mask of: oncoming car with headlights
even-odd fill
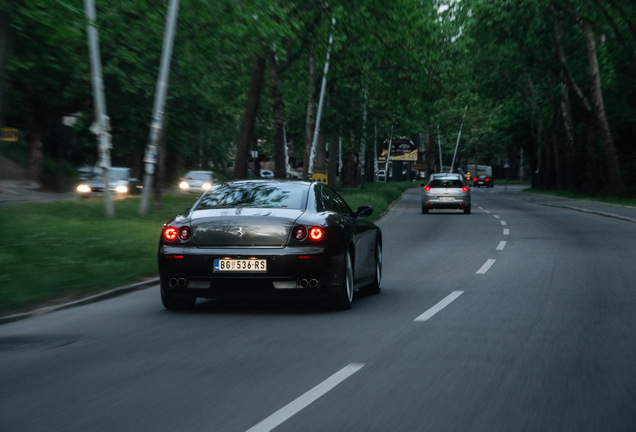
[[[173,218],[163,228],[159,244],[158,257],[162,303],[168,309],[188,309],[194,306],[197,298],[252,297],[290,297],[328,300],[337,309],[350,309],[356,289],[379,294],[382,263],[382,236],[379,227],[366,219],[374,210],[368,206],[362,206],[353,211],[337,192],[321,182],[262,180],[242,180],[214,185],[198,199],[186,213]]]
[[[108,169],[108,190],[116,195],[122,196],[126,195],[139,194],[142,188],[141,184],[139,180],[131,176],[131,169],[124,167],[112,167]],[[76,192],[85,197],[101,194],[105,191],[106,183],[101,169],[96,168],[91,170],[88,174],[85,174],[86,178],[76,187]]]
[[[211,171],[190,171],[180,179],[179,185],[179,189],[186,192],[201,193],[209,189],[214,183],[214,173]]]

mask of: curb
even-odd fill
[[[159,278],[148,280],[125,286],[113,289],[65,303],[44,307],[21,313],[3,316],[0,316],[0,325],[28,318],[46,314],[56,311],[93,303],[112,298],[135,291],[146,289],[151,287],[160,283]]]
[[[608,212],[593,210],[577,207],[567,205],[559,204],[548,203],[537,200],[526,198],[525,200],[529,202],[545,206],[552,207],[562,208],[585,213],[593,214],[625,221],[633,223],[636,223],[636,219],[630,217]]]

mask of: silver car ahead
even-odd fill
[[[448,176],[446,177],[437,177],[430,180],[427,184],[423,186],[421,193],[421,210],[423,214],[427,214],[430,209],[462,209],[466,215],[471,213],[471,194],[470,189],[464,181],[454,176]]]

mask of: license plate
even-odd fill
[[[214,259],[213,271],[218,272],[267,272],[267,260],[263,259]]]
[[[443,196],[444,197],[440,197],[440,201],[443,202],[447,202],[454,201],[454,198],[453,197],[449,197]]]

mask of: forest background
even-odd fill
[[[535,187],[587,194],[636,197],[633,174],[636,169],[636,4],[630,0],[368,0],[336,2],[305,0],[181,0],[171,65],[157,180],[160,185],[171,185],[188,169],[212,169],[222,178],[246,178],[261,163],[269,163],[277,177],[286,177],[286,158],[307,177],[326,58],[330,58],[313,172],[328,172],[330,183],[352,186],[374,180],[375,155],[384,142],[402,135],[413,140],[425,155],[422,163],[430,169],[441,164],[468,168],[469,162],[492,165],[497,178],[529,179]],[[97,159],[96,140],[90,131],[94,113],[84,7],[80,0],[4,0],[0,5],[0,126],[20,130],[18,141],[1,142],[0,154],[26,167],[30,178],[50,187],[62,187],[81,165],[94,165]],[[96,0],[97,16],[107,109],[112,128],[112,165],[129,166],[141,178],[168,8],[168,0]],[[256,161],[249,159],[253,151],[259,152]]]

